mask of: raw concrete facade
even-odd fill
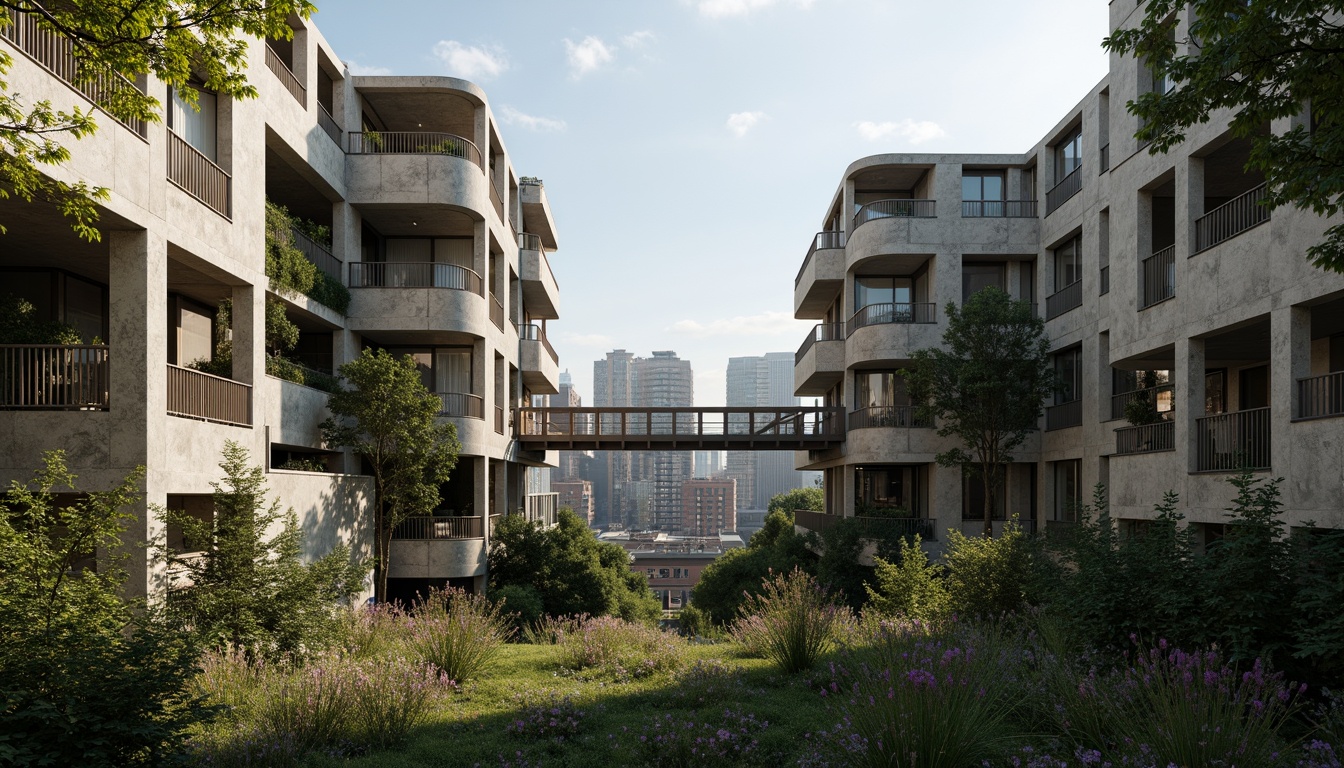
[[[1033,527],[1070,523],[1074,501],[1089,501],[1094,483],[1108,486],[1112,513],[1124,525],[1141,526],[1167,489],[1179,492],[1181,511],[1209,540],[1219,535],[1235,489],[1226,481],[1236,465],[1255,466],[1262,477],[1285,477],[1282,500],[1292,525],[1344,527],[1344,335],[1344,276],[1314,269],[1303,255],[1327,227],[1340,221],[1282,207],[1269,215],[1259,205],[1263,180],[1244,171],[1248,148],[1228,133],[1226,113],[1190,130],[1187,140],[1167,154],[1151,155],[1132,137],[1139,124],[1123,105],[1154,86],[1152,75],[1137,60],[1112,54],[1109,75],[1021,155],[876,155],[848,166],[795,282],[795,315],[819,321],[794,358],[796,392],[849,410],[846,442],[838,449],[799,455],[798,467],[824,471],[827,514],[850,516],[886,506],[913,516],[912,529],[941,538],[948,527],[980,531],[980,489],[933,459],[956,443],[916,419],[898,372],[916,349],[938,345],[946,326],[945,305],[995,284],[1042,313],[1062,387],[1011,466],[1001,515],[1016,514]],[[1137,26],[1144,6],[1111,4],[1111,29]],[[1147,417],[1131,425],[1127,403],[1138,398],[1154,405]],[[1265,128],[1278,132],[1311,122],[1304,114]]]
[[[298,362],[328,374],[370,347],[415,355],[429,388],[443,398],[443,418],[456,425],[463,450],[437,514],[399,531],[392,550],[391,582],[411,590],[449,581],[471,587],[483,584],[491,516],[547,506],[525,494],[527,468],[546,465],[548,456],[514,450],[509,421],[510,407],[557,390],[558,360],[546,337],[546,322],[558,316],[558,289],[545,254],[556,247],[554,226],[541,182],[516,175],[484,91],[453,77],[354,77],[312,24],[295,18],[293,43],[253,41],[247,75],[260,97],[171,116],[163,125],[126,126],[97,111],[98,133],[70,145],[71,161],[49,171],[54,177],[111,189],[100,209],[101,242],[83,243],[52,207],[5,202],[0,216],[7,228],[0,263],[11,291],[36,304],[40,315],[79,327],[86,345],[19,353],[4,344],[5,380],[39,382],[37,389],[10,388],[0,406],[0,472],[6,480],[29,477],[44,450],[64,448],[85,489],[107,488],[137,466],[145,466],[145,504],[190,508],[210,493],[225,440],[237,441],[267,468],[270,491],[298,512],[311,556],[346,541],[365,557],[371,554],[371,483],[355,456],[325,450],[317,426],[327,415],[326,392],[269,375],[263,332],[266,302],[277,300],[301,331]],[[301,251],[353,295],[345,314],[310,298],[274,292],[266,274],[265,204],[268,199],[330,234],[330,244],[302,239]],[[0,37],[13,55],[11,89],[64,109],[84,98],[26,53],[24,40]],[[210,377],[190,365],[215,353],[211,342],[226,332],[216,307],[231,299],[231,375]],[[127,540],[143,541],[165,533],[143,506]],[[131,592],[152,594],[161,575],[149,564],[132,572]],[[150,78],[147,92],[171,105],[168,89]]]

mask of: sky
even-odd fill
[[[1019,153],[1029,149],[1106,74],[1107,3],[1102,0],[625,0],[446,2],[442,0],[317,0],[316,24],[353,74],[449,75],[473,81],[485,90],[517,174],[543,178],[557,229],[559,249],[548,256],[560,288],[560,319],[548,322],[548,335],[586,404],[592,404],[592,363],[618,347],[643,356],[672,349],[694,366],[696,406],[723,405],[728,358],[796,350],[814,323],[792,317],[793,280],[849,163],[880,153]]]

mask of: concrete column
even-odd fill
[[[333,255],[345,264],[361,260],[362,220],[357,210],[348,203],[341,201],[332,204],[332,243]],[[344,278],[348,281],[348,267]]]
[[[1111,372],[1109,345],[1109,330],[1098,334],[1096,368],[1096,386],[1091,390],[1097,393],[1097,410],[1098,420],[1103,424],[1103,436],[1109,436],[1110,428],[1105,424],[1111,419],[1111,401],[1113,394],[1113,376]]]
[[[962,280],[962,255],[958,253],[938,253],[932,260],[931,271],[933,275],[930,300],[937,304],[935,317],[939,323],[946,323],[946,305],[955,302],[960,306],[962,302],[961,290]]]
[[[835,514],[845,517],[854,517],[857,498],[855,471],[854,465],[844,465],[839,468],[841,475],[843,505],[841,510],[830,510]]]
[[[1311,375],[1311,309],[1306,307],[1289,306],[1273,309],[1270,314],[1271,343],[1270,348],[1271,463],[1281,472],[1288,466],[1293,446],[1291,420],[1297,415],[1299,404],[1297,380]],[[1298,466],[1302,462],[1291,462]]]
[[[846,179],[843,184],[842,199],[842,205],[840,213],[840,223],[841,227],[847,236],[852,233],[853,229],[855,196],[854,189],[854,183],[852,179]]]
[[[1176,386],[1175,444],[1177,466],[1187,466],[1187,471],[1196,471],[1198,436],[1195,419],[1205,416],[1205,344],[1203,339],[1181,338],[1175,342],[1173,380]]]
[[[259,287],[250,285],[241,285],[232,287],[232,335],[233,379],[256,387],[263,379],[265,370],[265,290]]]
[[[929,193],[937,201],[935,212],[940,216],[960,216],[962,165],[958,163],[938,163],[933,170],[932,188]]]
[[[1202,158],[1191,156],[1185,165],[1177,164],[1175,168],[1175,185],[1176,189],[1175,210],[1176,232],[1175,255],[1178,266],[1177,285],[1190,285],[1190,282],[1182,279],[1185,271],[1183,266],[1187,257],[1193,254],[1196,248],[1195,226],[1196,220],[1204,214],[1204,162]],[[1180,222],[1185,222],[1184,231],[1181,226]],[[1182,238],[1182,231],[1186,234]]]

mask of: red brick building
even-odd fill
[[[682,505],[681,532],[689,536],[714,536],[724,531],[736,530],[736,479],[691,479],[683,482],[681,496]]]
[[[592,483],[587,480],[551,481],[551,491],[558,493],[558,503],[560,508],[569,507],[587,524],[591,524],[593,516],[593,506]]]

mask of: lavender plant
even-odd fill
[[[500,648],[512,632],[510,623],[499,607],[480,595],[471,595],[462,590],[450,588],[445,590],[433,590],[428,598],[413,610],[408,621],[408,645],[419,660],[432,665],[449,678],[459,684],[484,672],[493,662]]]
[[[764,581],[762,594],[749,596],[739,609],[740,615],[733,629],[734,636],[747,648],[756,650],[787,673],[794,673],[811,669],[819,657],[835,647],[838,626],[848,609],[840,607],[811,575],[795,568],[791,573],[774,575]]]
[[[561,744],[579,735],[589,714],[575,702],[573,695],[561,695],[553,691],[540,696],[521,694],[515,696],[518,712],[514,719],[506,725],[505,731],[516,737],[529,740],[546,741]]]
[[[559,643],[562,666],[573,671],[584,671],[621,681],[650,676],[656,673],[670,671],[680,666],[682,641],[675,635],[658,629],[612,617],[587,618],[577,630],[564,636]]]
[[[612,741],[622,764],[634,763],[659,768],[697,768],[701,766],[745,762],[757,755],[760,745],[757,737],[769,726],[768,721],[759,720],[752,714],[725,709],[720,717],[707,719],[681,719],[669,714],[654,718],[642,728],[637,737]]]

